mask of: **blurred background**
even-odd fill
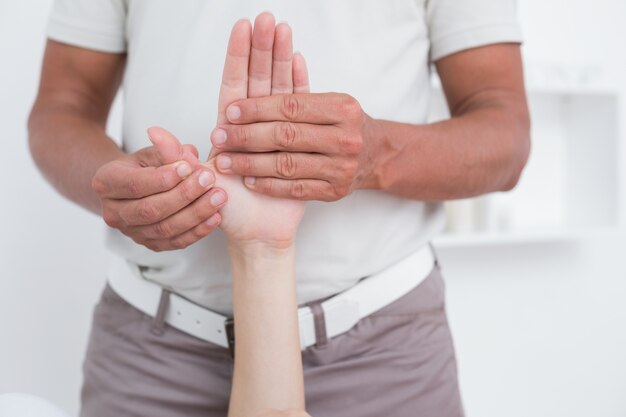
[[[514,192],[448,203],[448,231],[435,242],[447,281],[447,306],[458,355],[462,393],[468,417],[626,416],[626,106],[622,105],[626,92],[626,2],[622,0],[518,0],[525,41],[523,48],[527,85],[533,122],[533,152],[522,180]],[[51,0],[27,1],[0,0],[0,120],[3,133],[0,183],[0,392],[26,392],[42,396],[77,415],[82,363],[93,307],[103,286],[108,257],[102,242],[103,221],[60,198],[42,179],[31,160],[27,146],[26,119],[36,91],[45,38],[44,32]],[[445,102],[434,75],[431,120],[446,118]],[[118,101],[108,126],[112,135],[119,137],[121,115]]]

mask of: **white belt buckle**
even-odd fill
[[[360,315],[359,302],[354,299],[345,298],[335,302],[331,299],[328,303],[322,303],[322,307],[324,311],[327,335],[335,336],[346,332],[356,325],[360,319]]]

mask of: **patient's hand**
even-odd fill
[[[228,123],[226,112],[228,105],[240,99],[285,93],[308,92],[308,79],[305,62],[301,55],[292,53],[292,35],[290,27],[286,24],[275,25],[273,15],[264,12],[256,20],[253,34],[250,22],[242,20],[235,24],[229,41],[219,99],[217,128],[212,132],[212,139],[214,143],[224,136],[226,132],[218,127]],[[305,210],[305,203],[300,201],[272,198],[250,191],[241,182],[254,180],[234,176],[220,175],[216,169],[216,186],[224,189],[229,196],[228,203],[221,211],[222,219],[220,226],[231,243],[259,242],[279,247],[289,246],[295,238],[297,228]],[[214,148],[209,159],[210,165],[215,163],[218,150]],[[249,141],[254,141],[255,137],[250,137]]]

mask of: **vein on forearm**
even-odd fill
[[[503,92],[490,92],[493,98],[477,97],[462,103],[452,111],[453,117],[449,120],[426,125],[414,125],[378,120],[377,151],[378,180],[381,189],[394,194],[418,200],[435,201],[472,197],[489,192],[509,190],[514,186],[528,157],[529,145],[529,121],[524,112],[515,105],[518,99],[506,97]]]
[[[105,163],[124,155],[119,147],[106,134],[104,126],[100,118],[83,109],[79,109],[71,103],[57,102],[53,103],[40,104],[35,107],[29,119],[29,146],[34,160],[44,176],[63,196],[97,214],[101,211],[99,200],[91,188],[91,181],[97,169]]]

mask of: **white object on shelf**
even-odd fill
[[[447,233],[439,240],[451,245],[536,241],[542,236],[554,241],[581,235],[581,231],[617,228],[626,224],[626,214],[619,210],[626,202],[626,168],[626,146],[620,136],[619,113],[620,99],[616,89],[603,84],[601,72],[592,66],[570,69],[564,68],[547,71],[530,71],[528,95],[532,121],[532,149],[530,158],[518,186],[511,192],[494,194],[477,198],[446,203],[448,216]],[[433,97],[429,122],[443,120],[449,117],[446,101],[436,76],[433,82]]]

